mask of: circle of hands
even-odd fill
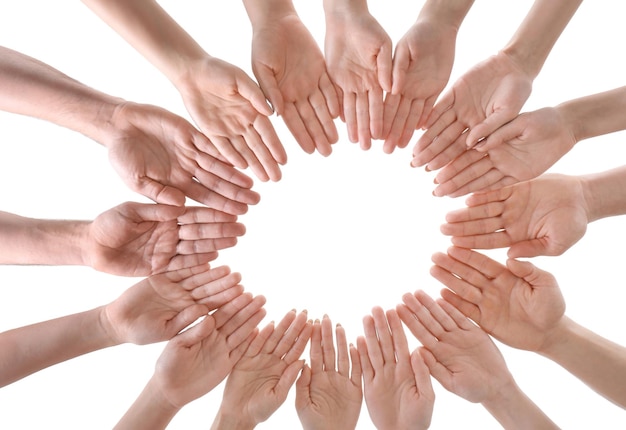
[[[553,276],[517,258],[561,254],[581,238],[592,218],[581,179],[562,175],[541,175],[575,145],[575,137],[561,115],[553,107],[519,114],[531,91],[532,78],[503,51],[465,72],[443,95],[452,70],[456,32],[419,18],[393,48],[391,38],[366,9],[346,15],[327,11],[324,54],[293,9],[253,19],[252,68],[258,84],[237,67],[207,55],[186,65],[186,71],[175,83],[196,126],[159,107],[120,101],[109,121],[114,132],[103,139],[112,165],[129,187],[153,200],[156,204],[124,203],[98,216],[89,226],[83,260],[95,269],[118,275],[147,277],[98,310],[100,322],[110,344],[168,342],[144,391],[170,416],[226,379],[222,402],[212,428],[251,428],[271,417],[295,383],[297,413],[305,429],[355,428],[364,398],[372,423],[379,429],[428,428],[435,400],[431,376],[447,389],[472,402],[492,404],[514,387],[512,376],[491,337],[513,347],[539,352],[547,348],[564,320],[565,303]],[[465,208],[449,213],[441,230],[454,244],[446,253],[434,253],[431,275],[445,286],[436,300],[420,290],[405,294],[395,309],[374,308],[363,320],[363,334],[349,344],[344,328],[327,317],[312,320],[306,311],[291,310],[279,321],[257,328],[265,316],[265,297],[244,291],[240,275],[226,266],[210,267],[219,250],[234,246],[246,229],[236,218],[259,200],[251,179],[238,169],[249,169],[260,181],[280,181],[287,154],[269,118],[274,113],[281,117],[303,151],[329,156],[338,137],[334,119],[339,118],[345,123],[349,140],[367,151],[379,139],[386,154],[407,147],[416,130],[424,130],[413,148],[410,165],[437,172],[434,195],[457,197],[471,193]],[[472,249],[508,248],[509,260],[503,265]],[[404,326],[422,345],[410,352]],[[184,206],[187,197],[205,206]],[[308,344],[309,360],[301,358]]]

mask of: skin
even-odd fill
[[[432,259],[436,264],[430,272],[448,288],[441,291],[443,298],[497,339],[510,346],[535,352],[542,355],[560,365],[601,395],[622,408],[626,407],[625,375],[626,369],[626,348],[608,340],[579,325],[565,315],[565,303],[557,282],[552,275],[535,267],[530,263],[509,259],[505,266],[477,252],[460,248],[450,248],[447,254],[435,254]]]
[[[383,136],[383,91],[391,91],[392,51],[391,40],[385,31],[370,13],[365,0],[354,1],[348,0],[324,0],[324,7],[326,23],[325,46],[325,55],[329,73],[342,100],[342,119],[346,122],[349,140],[354,143],[359,142],[361,148],[365,150],[371,148],[371,138],[378,139]]]
[[[243,289],[238,283],[241,279],[238,274],[231,274],[227,267],[209,269],[208,264],[157,275],[144,279],[127,290],[118,298],[109,304],[86,311],[7,331],[0,334],[0,363],[0,386],[7,385],[42,369],[84,354],[123,343],[146,344],[168,340],[198,318],[242,295]]]
[[[130,2],[118,1],[84,0],[85,4],[135,48],[167,77],[178,90],[189,113],[200,129],[215,145],[228,162],[242,169],[249,167],[260,180],[279,180],[281,176],[279,164],[286,164],[287,157],[283,147],[268,117],[272,111],[258,85],[239,68],[210,55],[154,1],[147,0]]]
[[[322,156],[327,156],[332,152],[331,145],[339,139],[333,120],[340,114],[338,97],[327,71],[323,55],[312,36],[298,16],[291,0],[270,0],[261,2],[254,0],[243,0],[253,29],[252,50],[252,68],[261,88],[277,114],[282,117],[285,123],[302,149],[310,154],[317,150]]]
[[[370,418],[377,429],[426,429],[430,427],[435,397],[428,368],[417,350],[410,354],[401,320],[395,310],[390,310],[385,313],[380,307],[374,307],[371,314],[363,318],[364,335],[356,339],[363,370],[364,395]]]
[[[252,429],[259,423],[267,420],[284,402],[304,363],[300,358],[308,342],[312,329],[312,321],[308,320],[306,311],[298,313],[294,310],[287,313],[276,326],[273,321],[258,333],[242,357],[237,363],[228,377],[219,409],[211,429]]]
[[[333,340],[332,325],[330,318],[325,315],[321,322],[317,319],[314,323],[310,343],[310,367],[305,365],[296,383],[296,409],[301,423],[304,429],[355,429],[362,404],[361,367],[357,349],[352,345],[348,348],[344,328],[338,324],[336,328],[336,348]]]
[[[244,353],[257,331],[257,325],[265,315],[265,311],[262,307],[265,301],[261,295],[253,299],[243,295],[223,306],[212,315],[206,317],[199,323],[173,338],[167,345],[157,361],[154,374],[136,400],[114,428],[118,429],[165,429],[170,421],[183,406],[203,396],[219,384],[228,374]]]
[[[8,264],[86,265],[103,272],[124,276],[145,276],[206,263],[218,257],[216,251],[236,245],[236,237],[244,234],[246,227],[236,222],[236,216],[203,207],[185,207],[127,202],[102,213],[92,221],[42,220],[27,218],[0,211],[0,235],[6,240],[0,241],[0,263]]]

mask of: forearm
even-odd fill
[[[608,217],[626,214],[626,166],[622,166],[608,171],[581,176],[583,186],[583,190],[587,207],[587,217],[589,222]]]
[[[345,16],[352,13],[369,13],[368,9],[367,0],[323,0],[323,6],[325,14],[327,18],[332,15],[336,15]]]
[[[529,12],[512,38],[504,48],[502,52],[508,55],[530,76],[534,79],[539,73],[552,48],[583,0],[535,0]]]
[[[497,421],[501,424],[503,428],[508,430],[517,429],[558,429],[557,425],[527,396],[521,390],[513,380],[507,385],[492,399],[482,402],[482,404]]]
[[[53,365],[87,353],[115,345],[103,322],[102,307],[95,309],[7,331],[0,334],[0,386],[5,386],[38,371]]]
[[[539,353],[560,365],[582,381],[602,396],[623,408],[626,408],[626,348],[608,340],[579,325],[566,317],[559,325],[558,329],[554,331],[553,341],[545,346]]]
[[[243,0],[243,3],[253,28],[254,29],[274,19],[287,15],[298,15],[291,0]]]
[[[612,90],[576,99],[562,103],[556,107],[557,111],[562,115],[575,137],[576,142],[589,138],[626,129],[626,116],[623,114],[626,110],[626,87],[621,87]]]
[[[189,62],[210,56],[202,48],[184,29],[153,0],[82,0],[88,7],[168,78],[177,88],[185,77]]]
[[[474,0],[428,0],[421,9],[418,17],[418,21],[423,20],[439,23],[442,25],[451,26],[454,30],[457,33],[465,17],[474,3]]]
[[[234,413],[231,411],[223,411],[220,409],[217,414],[211,427],[211,430],[251,430],[255,428],[257,424],[250,422],[245,422],[240,414]]]
[[[86,265],[83,252],[86,237],[88,233],[88,221],[41,220],[28,218],[5,212],[0,212],[0,264],[37,265]]]
[[[154,430],[165,429],[169,423],[179,410],[179,409],[171,405],[160,393],[153,379],[151,379],[138,397],[113,429],[120,430],[126,429],[133,430]]]
[[[48,65],[33,58],[7,48],[0,47],[0,105],[0,109],[45,120],[81,133],[101,143],[103,130],[107,129],[116,108],[123,100],[97,91],[71,78]]]

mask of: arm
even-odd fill
[[[175,269],[199,265],[215,258],[215,251],[234,245],[237,237],[245,232],[245,227],[235,222],[236,216],[201,207],[183,207],[126,202],[99,215],[94,221],[62,220],[45,220],[26,218],[0,211],[0,264],[87,265],[104,272],[126,276],[144,276]]]
[[[339,103],[335,89],[327,73],[324,57],[313,37],[298,16],[291,0],[243,0],[253,30],[252,51],[252,69],[263,91],[278,115],[283,117],[285,123],[303,150],[308,153],[312,153],[316,150],[326,157],[332,152],[331,145],[337,141],[338,135],[333,121],[339,114]]]
[[[211,56],[153,0],[131,1],[120,1],[84,0],[83,2],[165,75],[179,91],[190,114],[201,130],[207,135],[230,162],[240,168],[250,167],[261,180],[278,180],[280,176],[279,164],[286,163],[286,154],[267,116],[273,114],[260,88],[239,68]]]
[[[389,154],[396,147],[403,148],[407,145],[415,130],[423,127],[437,98],[448,82],[454,61],[456,40],[459,28],[475,0],[458,0],[452,1],[428,0],[424,4],[415,23],[397,43],[393,59],[392,91],[386,95],[384,105],[383,136],[386,140],[383,149]]]
[[[164,429],[179,410],[185,405],[209,392],[223,380],[248,347],[257,329],[257,325],[265,315],[264,300],[261,295],[253,300],[250,296],[243,295],[226,304],[212,315],[207,316],[199,323],[170,340],[156,363],[155,372],[137,399],[116,425],[115,429],[149,430]]]
[[[354,143],[359,142],[362,149],[369,149],[371,145],[371,138],[378,139],[383,136],[383,91],[391,91],[392,43],[386,32],[369,12],[366,0],[323,0],[326,24],[325,53],[329,74],[337,89],[337,93],[342,96],[342,118],[346,122],[350,141]]]
[[[308,342],[311,332],[312,324],[305,311],[298,314],[291,310],[276,326],[272,322],[258,333],[243,356],[237,363],[228,377],[219,410],[211,428],[215,430],[222,429],[252,429],[259,423],[267,420],[284,402],[304,363],[300,358]]]
[[[7,385],[42,369],[69,359],[104,348],[125,343],[145,344],[167,340],[208,311],[241,295],[243,289],[238,283],[241,277],[237,274],[231,274],[227,266],[209,270],[207,264],[196,267],[169,272],[144,279],[127,290],[117,299],[109,304],[87,311],[11,330],[0,334],[0,386]]]
[[[479,253],[461,248],[451,248],[447,254],[434,254],[433,259],[436,265],[430,273],[450,289],[441,291],[443,298],[454,306],[499,340],[510,346],[539,353],[559,364],[603,396],[622,407],[626,407],[625,378],[621,376],[626,374],[626,348],[603,338],[570,320],[565,314],[565,303],[557,283],[553,276],[546,272],[538,269],[530,263],[511,260],[504,266]]]
[[[413,294],[406,293],[403,297],[404,304],[398,305],[397,310],[402,320],[424,347],[419,350],[431,373],[446,389],[472,402],[481,403],[505,429],[554,429],[558,428],[521,390],[512,377],[500,352],[489,336],[454,307],[443,300],[435,301],[422,291],[418,291]]]

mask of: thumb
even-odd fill
[[[300,409],[305,407],[311,403],[310,391],[311,375],[311,370],[309,366],[305,364],[301,372],[300,376],[296,382],[296,409]]]
[[[474,147],[478,142],[480,140],[489,136],[500,127],[507,123],[516,116],[508,110],[498,110],[486,117],[484,121],[470,128],[466,141],[467,147]]]
[[[142,194],[154,201],[158,203],[167,204],[177,206],[184,206],[186,198],[184,193],[179,189],[166,185],[147,177],[143,177],[136,183],[130,185],[133,190]]]
[[[506,263],[507,267],[513,275],[523,279],[531,285],[533,286],[546,285],[552,285],[556,284],[556,281],[552,274],[538,268],[531,263],[526,261],[521,261],[513,259],[509,259]]]
[[[134,202],[126,202],[119,206],[120,212],[124,215],[136,220],[149,221],[167,221],[176,219],[185,212],[185,206],[176,206],[161,204],[145,204]]]
[[[512,245],[506,255],[510,258],[520,258],[533,257],[543,255],[548,255],[547,250],[547,238],[537,238],[516,243]]]
[[[391,42],[389,41],[382,45],[378,53],[377,58],[377,63],[378,77],[379,83],[383,90],[387,92],[391,92],[392,88],[392,51]]]
[[[284,371],[276,385],[275,390],[280,398],[282,403],[286,398],[289,390],[296,380],[300,371],[304,369],[305,360],[297,360],[289,365]]]
[[[174,318],[166,322],[166,332],[168,336],[168,339],[173,337],[195,321],[203,316],[208,314],[208,309],[205,305],[199,304],[194,304],[180,311]]]
[[[284,112],[284,103],[281,91],[280,91],[276,77],[272,69],[265,65],[262,64],[257,67],[254,67],[254,72],[261,88],[267,99],[272,105],[273,109],[278,115],[282,115]]]

